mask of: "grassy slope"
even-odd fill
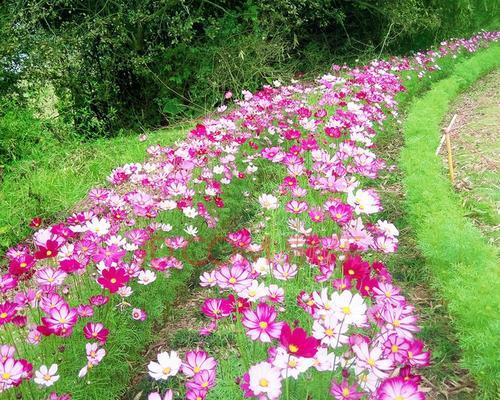
[[[497,289],[500,281],[495,250],[485,242],[480,233],[464,216],[458,196],[454,193],[442,169],[441,161],[434,154],[440,138],[440,126],[451,100],[460,92],[481,76],[500,65],[500,46],[495,44],[491,48],[458,65],[452,76],[434,85],[431,91],[412,105],[404,127],[406,145],[401,155],[401,165],[406,175],[404,183],[407,194],[407,205],[411,223],[415,229],[421,250],[431,266],[436,285],[446,299],[463,351],[463,364],[470,370],[481,387],[483,398],[495,398],[500,380],[499,351],[500,332],[497,312],[500,305],[500,294]]]
[[[24,159],[6,166],[3,176],[0,176],[0,250],[13,245],[27,236],[30,231],[28,225],[31,218],[38,216],[53,221],[57,216],[64,215],[74,207],[76,203],[84,198],[90,188],[96,185],[104,185],[106,177],[112,169],[126,163],[142,161],[145,157],[145,149],[152,144],[170,145],[185,135],[185,129],[176,129],[161,130],[149,133],[146,141],[141,142],[136,135],[122,136],[110,139],[101,139],[86,143],[76,142],[49,149],[42,148],[29,159]]]

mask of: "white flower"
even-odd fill
[[[151,361],[148,366],[149,375],[156,380],[167,379],[172,376],[176,375],[182,363],[182,361],[174,350],[169,353],[165,352],[159,353],[157,357],[158,362]]]
[[[195,218],[198,214],[197,210],[195,208],[191,207],[185,207],[183,210],[184,215],[189,218]]]
[[[268,194],[262,194],[259,198],[258,200],[263,209],[274,209],[278,208],[279,202],[278,204],[278,200],[275,196]]]
[[[156,275],[153,271],[149,270],[145,270],[140,272],[139,271],[138,279],[138,283],[143,285],[147,285],[155,281],[156,279]]]
[[[87,221],[86,226],[87,230],[94,233],[99,236],[103,236],[107,234],[109,232],[111,225],[106,219],[100,219],[96,217],[94,217],[91,221]]]
[[[117,292],[118,293],[120,297],[125,298],[131,296],[133,292],[131,288],[132,287],[127,286],[123,286],[119,288]]]
[[[187,226],[186,227],[184,230],[186,233],[194,237],[196,237],[198,233],[198,228],[195,227],[191,225]]]
[[[261,257],[260,256],[252,265],[253,269],[261,275],[264,276],[270,273],[270,266],[268,261],[267,258]]]
[[[261,362],[251,367],[248,372],[249,376],[249,386],[251,391],[259,398],[266,398],[275,400],[279,398],[281,394],[281,371],[267,362]]]
[[[361,326],[365,324],[367,320],[366,313],[367,307],[362,298],[359,294],[353,294],[348,290],[344,290],[341,294],[334,292],[332,297],[333,307],[333,312],[339,321],[344,321],[344,324],[353,324],[357,326]]]
[[[326,345],[333,348],[336,348],[348,342],[348,336],[344,335],[348,329],[348,324],[346,323],[342,324],[335,316],[330,315],[325,318],[321,320],[316,320],[313,325],[313,337],[320,340],[322,344]]]
[[[288,354],[281,346],[277,350],[276,356],[273,362],[273,365],[281,369],[281,374],[283,378],[291,378],[297,379],[300,374],[308,370],[312,366],[314,362],[313,358],[298,357]]]
[[[240,297],[248,299],[250,302],[254,302],[268,295],[268,290],[264,283],[260,283],[256,280],[252,280],[251,285],[247,288],[238,293]]]
[[[358,189],[355,194],[351,190],[348,194],[347,203],[353,207],[356,214],[364,213],[367,214],[378,213],[381,209],[376,198],[368,191]]]
[[[400,234],[398,230],[393,224],[386,221],[379,220],[377,223],[377,227],[386,235],[392,237],[396,237]]]
[[[158,203],[159,208],[166,211],[167,210],[172,210],[177,208],[177,204],[175,201],[171,200],[164,200]]]
[[[52,364],[49,369],[46,365],[42,365],[38,371],[35,371],[35,376],[34,380],[37,384],[48,387],[53,385],[57,381],[58,381],[60,376],[56,375],[58,368],[57,364]]]

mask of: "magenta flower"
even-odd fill
[[[124,268],[118,268],[112,267],[102,271],[102,275],[97,279],[98,283],[102,285],[102,286],[110,291],[110,293],[114,293],[118,291],[118,289],[125,285],[130,279]]]
[[[83,331],[85,338],[89,340],[97,340],[102,345],[106,343],[109,332],[109,330],[105,328],[102,323],[95,323],[89,322],[84,326]]]
[[[272,339],[277,339],[280,337],[283,326],[283,322],[276,322],[277,314],[275,308],[264,303],[262,303],[257,305],[255,311],[251,309],[247,309],[243,311],[243,317],[242,324],[247,329],[246,333],[252,340],[256,340],[267,343],[271,342]]]
[[[231,314],[232,308],[230,302],[224,299],[210,298],[204,301],[203,305],[201,310],[206,316],[215,320],[227,317]]]
[[[313,337],[309,337],[304,329],[298,327],[292,330],[288,324],[284,323],[280,336],[280,343],[290,355],[301,357],[310,358],[314,357],[318,349],[320,342]]]
[[[4,302],[6,303],[0,304],[0,325],[2,325],[11,322],[14,317],[15,317],[17,304],[8,301]]]

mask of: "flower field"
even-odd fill
[[[422,88],[447,65],[481,51],[500,39],[500,32],[483,32],[471,38],[444,42],[437,48],[408,57],[395,57],[354,67],[337,65],[313,82],[294,81],[266,86],[256,93],[244,91],[239,98],[228,91],[225,104],[194,127],[183,140],[170,147],[151,145],[145,161],[116,167],[103,185],[92,189],[77,211],[59,223],[47,225],[35,217],[32,222],[33,236],[7,251],[0,283],[0,391],[5,399],[117,399],[125,395],[134,376],[147,375],[148,389],[135,398],[154,400],[254,399],[421,400],[430,392],[420,375],[431,362],[431,350],[419,337],[419,315],[383,261],[398,251],[399,227],[379,216],[384,209],[377,181],[394,170],[378,154],[377,138],[390,124],[400,123],[400,104],[410,100],[407,87]],[[142,350],[160,338],[155,335],[178,296],[188,301],[192,281],[201,287],[202,298],[198,314],[204,323],[198,334],[203,338],[216,338],[217,346],[172,348],[168,344],[153,357],[145,358]]]

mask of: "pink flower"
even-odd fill
[[[412,366],[419,367],[424,367],[430,365],[430,352],[423,352],[424,343],[419,340],[413,340],[410,344],[406,354],[407,358],[407,362]]]
[[[241,265],[240,264],[236,264],[231,267],[225,266],[218,269],[215,273],[215,277],[217,281],[218,286],[223,289],[229,288],[234,290],[238,292],[245,289],[251,284],[252,280],[250,276],[250,272]]]
[[[392,334],[387,337],[387,339],[384,343],[384,348],[383,352],[384,356],[388,358],[394,362],[394,364],[400,364],[405,362],[408,349],[410,348],[410,344],[405,338],[397,336],[397,334]]]
[[[214,358],[209,356],[206,352],[202,351],[188,351],[186,354],[186,361],[182,365],[182,371],[186,376],[191,377],[200,372],[206,370],[215,370],[217,366],[217,363]]]
[[[22,378],[24,371],[24,367],[21,361],[13,358],[8,358],[4,361],[0,362],[0,388],[4,385],[8,387],[9,386],[18,384]]]
[[[302,201],[292,200],[286,204],[285,209],[289,212],[295,214],[299,214],[303,212],[307,211],[308,207],[307,203]]]
[[[230,303],[224,299],[211,298],[205,300],[202,307],[202,311],[206,316],[215,320],[227,317],[231,314],[232,307]]]
[[[286,322],[283,326],[280,336],[280,343],[290,355],[300,357],[311,358],[315,356],[320,342],[313,337],[309,337],[304,329],[298,327],[292,330]]]
[[[392,361],[388,359],[382,359],[382,349],[376,346],[371,349],[369,349],[368,345],[365,341],[355,345],[352,348],[357,358],[356,363],[359,367],[363,369],[368,369],[372,373],[379,378],[384,378],[388,376],[388,372],[392,367]]]
[[[109,332],[109,330],[105,328],[102,323],[95,323],[89,322],[84,326],[83,331],[85,338],[89,340],[97,340],[102,345],[106,343]]]
[[[55,308],[50,310],[49,317],[43,317],[42,320],[44,327],[51,333],[55,334],[59,336],[68,336],[72,331],[73,326],[75,325],[78,319],[78,314],[76,310],[69,307],[66,303],[59,308]]]
[[[256,310],[248,309],[243,312],[243,318],[242,323],[247,330],[246,334],[253,340],[258,340],[262,342],[271,342],[271,339],[279,339],[283,325],[283,322],[276,322],[277,313],[273,307],[263,303],[257,305]]]
[[[137,308],[133,308],[132,313],[132,317],[134,320],[143,321],[147,318],[147,314],[144,310]]]
[[[336,400],[357,400],[363,397],[363,393],[358,391],[358,385],[354,384],[350,386],[347,380],[344,379],[340,384],[335,383],[335,381],[332,381],[332,385],[330,393]]]
[[[380,386],[377,393],[377,399],[382,400],[425,400],[425,396],[424,393],[419,391],[417,384],[411,381],[406,381],[400,377],[397,377],[385,380]]]
[[[6,303],[0,304],[0,326],[7,323],[11,322],[14,317],[15,317],[17,304],[8,301],[4,302]]]
[[[248,247],[251,243],[251,238],[250,231],[247,229],[242,229],[236,232],[230,233],[227,236],[227,240],[233,247],[238,248],[244,249]]]

